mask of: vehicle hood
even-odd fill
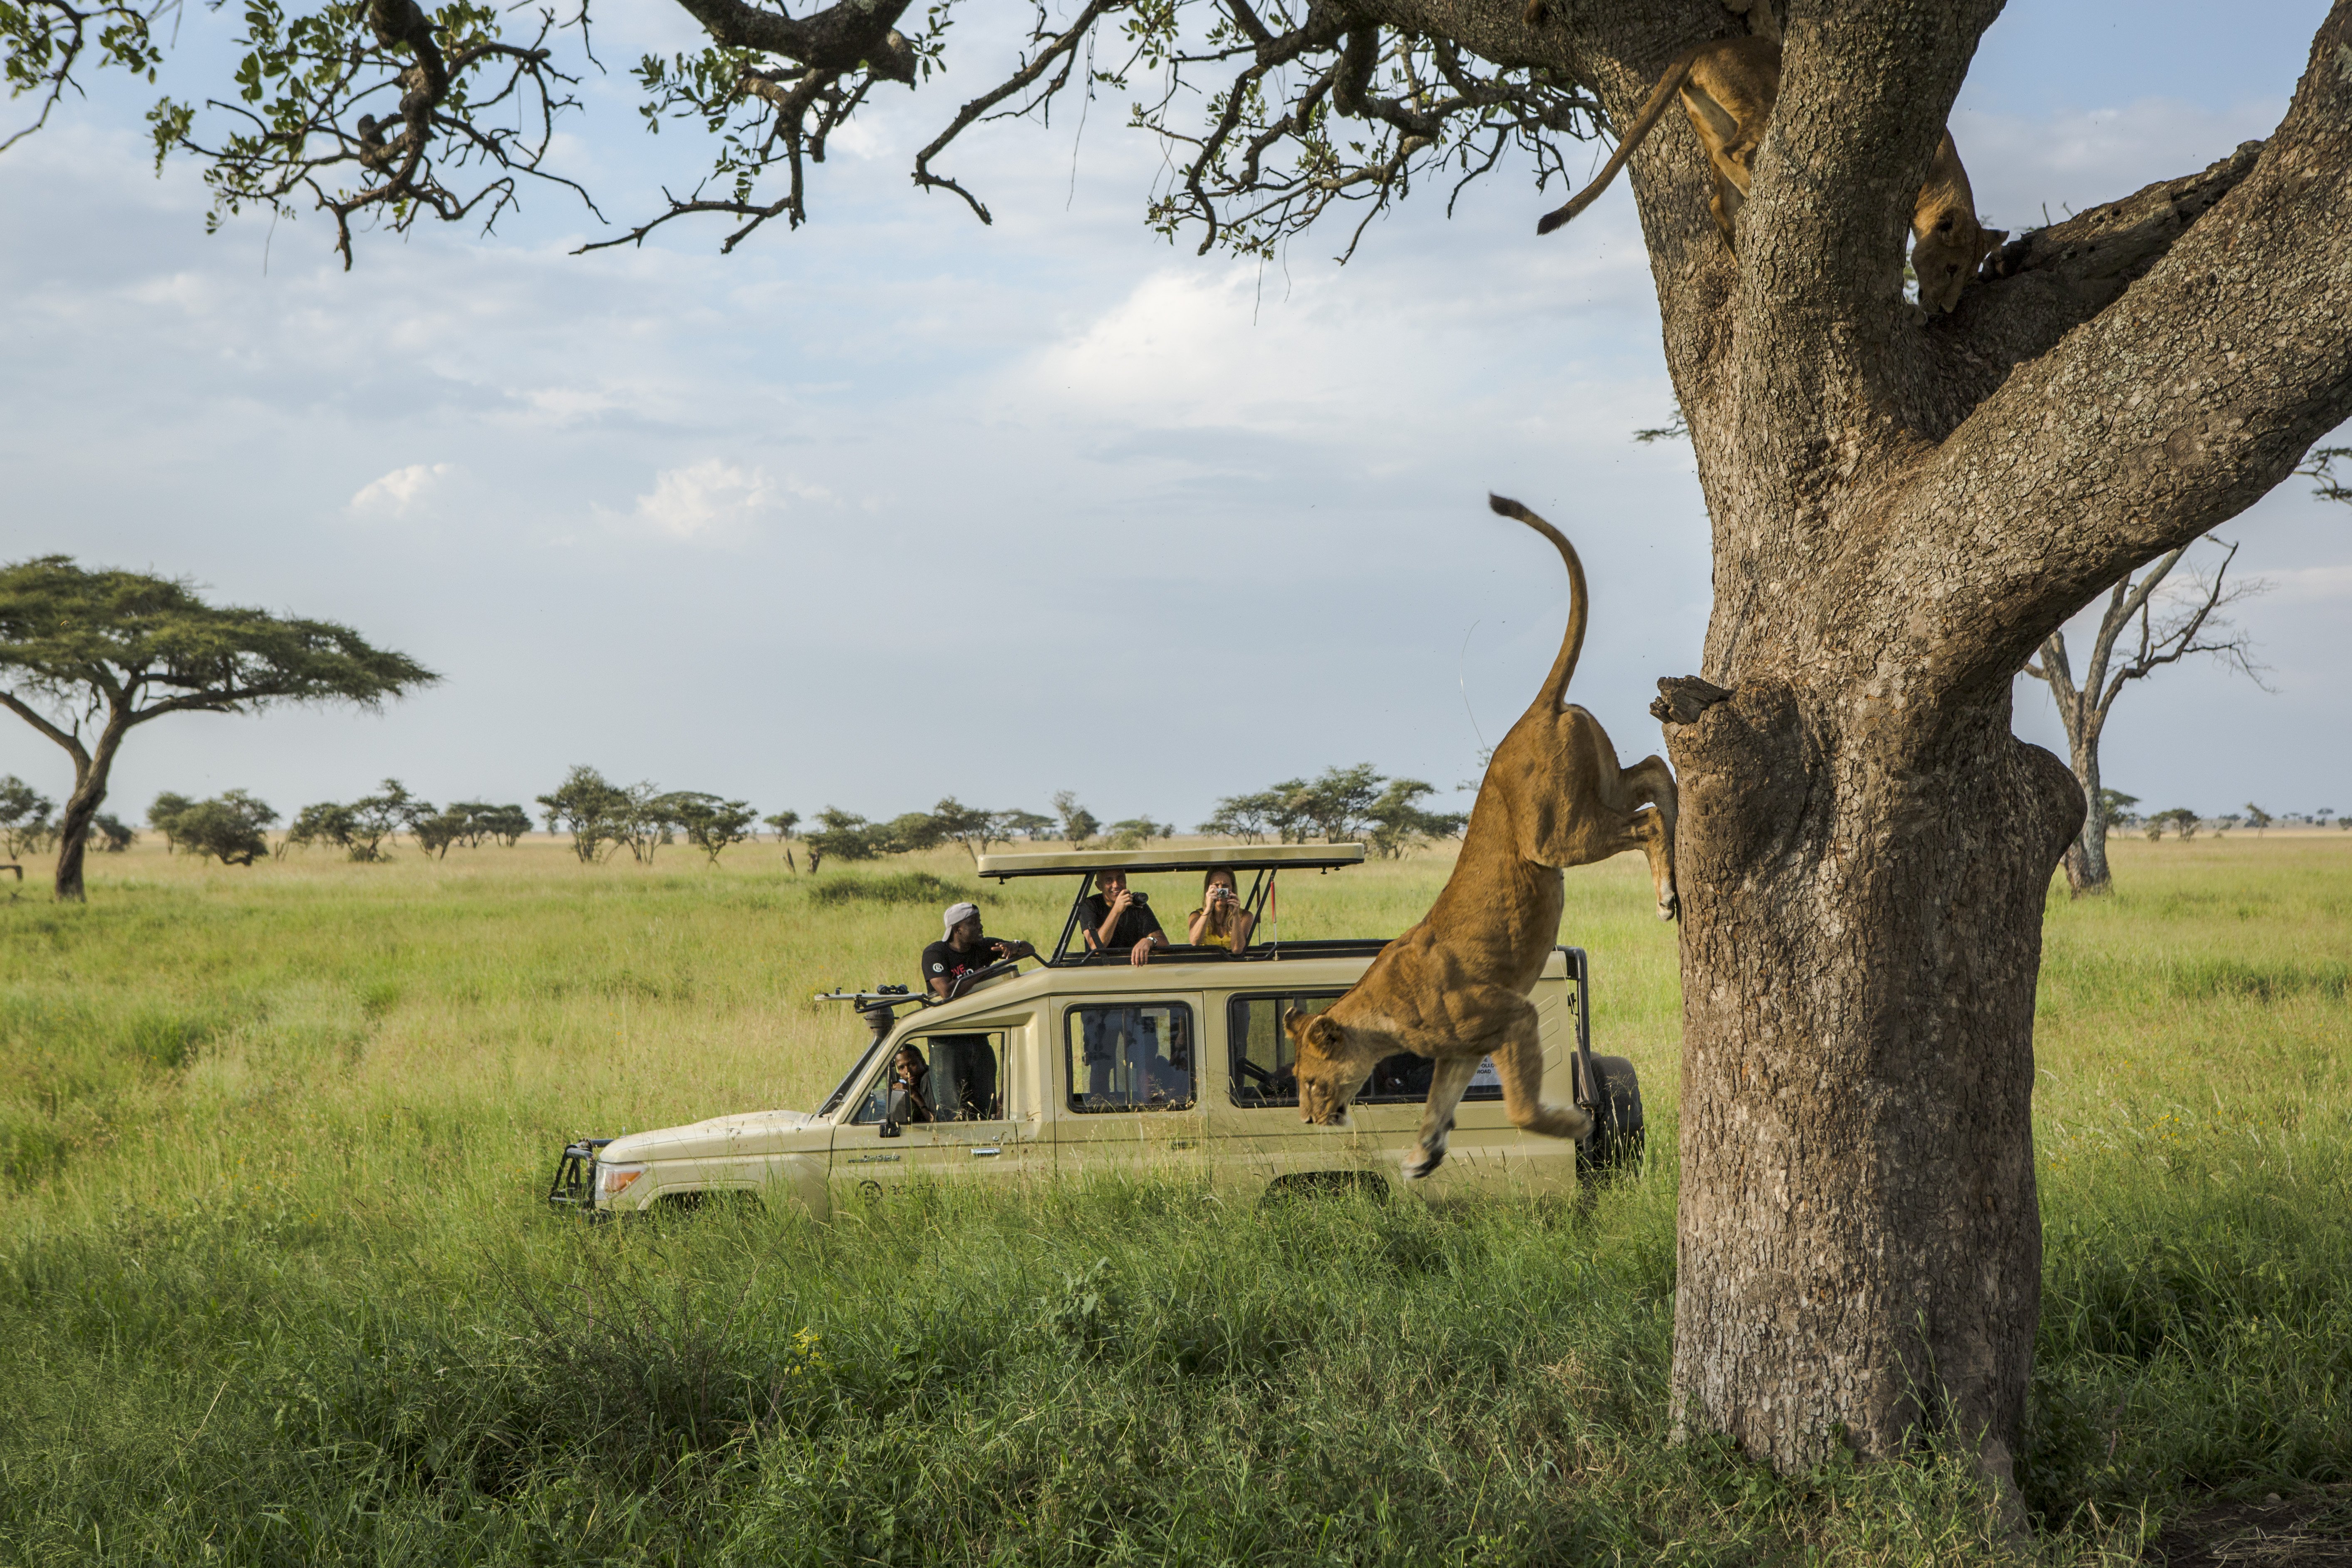
[[[805,1111],[770,1110],[719,1117],[681,1126],[628,1134],[614,1140],[600,1152],[600,1160],[607,1164],[711,1157],[830,1146],[831,1124]]]

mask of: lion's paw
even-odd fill
[[[1402,1168],[1403,1178],[1408,1182],[1415,1182],[1424,1179],[1435,1171],[1443,1163],[1446,1151],[1442,1147],[1433,1152],[1425,1152],[1417,1147],[1405,1157]]]

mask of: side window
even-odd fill
[[[1003,1109],[1001,1073],[1006,1036],[1002,1030],[983,1033],[958,1033],[912,1037],[894,1048],[865,1088],[852,1124],[871,1124],[889,1121],[907,1125],[940,1121],[1002,1120]]]
[[[1237,997],[1229,1004],[1228,1036],[1232,1063],[1232,1102],[1242,1109],[1297,1105],[1294,1046],[1281,1021],[1291,1007],[1314,1015],[1328,1008],[1344,993],[1333,992]]]
[[[1066,1051],[1070,1086],[1068,1109],[1082,1114],[1190,1109],[1195,1101],[1192,1010],[1181,1003],[1145,1003],[1122,1005],[1072,1006],[1066,1016]]]
[[[1228,1035],[1232,1062],[1231,1101],[1239,1108],[1295,1107],[1297,1103],[1294,1046],[1281,1021],[1291,1007],[1314,1015],[1328,1009],[1343,993],[1328,992],[1235,997],[1230,1004]],[[1425,1099],[1432,1083],[1433,1063],[1412,1053],[1399,1053],[1379,1062],[1356,1100],[1360,1104],[1416,1103]],[[1463,1098],[1467,1101],[1500,1100],[1502,1088],[1490,1060],[1483,1061]]]

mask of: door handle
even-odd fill
[[[977,1158],[1000,1156],[1002,1151],[998,1146],[976,1146],[971,1149],[972,1155]]]

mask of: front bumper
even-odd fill
[[[599,1152],[614,1140],[607,1138],[588,1138],[568,1144],[562,1153],[547,1195],[547,1204],[557,1212],[581,1212],[595,1216],[594,1191],[595,1169]]]

